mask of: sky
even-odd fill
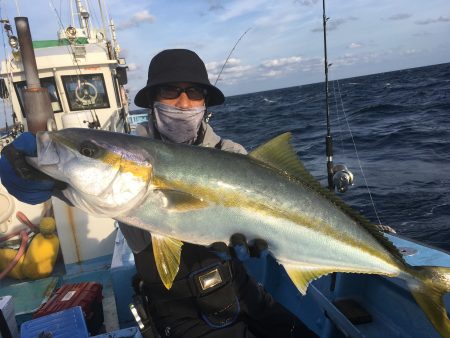
[[[128,66],[129,89],[131,99],[146,82],[148,66],[151,58],[161,50],[171,48],[187,48],[195,51],[205,62],[212,84],[216,81],[219,73],[231,51],[231,55],[216,85],[228,96],[319,82],[324,80],[324,51],[322,21],[322,1],[315,0],[102,0],[106,2],[108,16],[115,21],[117,37]],[[450,62],[450,0],[327,0],[327,28],[328,60],[331,65],[329,72],[330,80]],[[54,39],[61,23],[65,27],[70,24],[71,18],[67,1],[59,0],[1,0],[2,18],[7,16],[12,22],[19,6],[19,15],[29,17],[33,40]],[[99,1],[89,0],[93,25],[101,23],[100,16],[96,8]]]

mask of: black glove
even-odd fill
[[[246,237],[242,234],[236,233],[230,237],[230,243],[228,247],[224,242],[216,242],[210,245],[210,247],[214,253],[218,255],[222,260],[228,260],[233,257],[238,259],[243,262],[251,257],[261,258],[265,259],[268,253],[268,245],[266,241],[262,239],[256,239],[247,243]]]

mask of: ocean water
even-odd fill
[[[450,251],[450,63],[334,81],[329,83],[331,128],[334,144],[334,163],[345,163],[355,176],[354,185],[345,194],[339,194],[345,201],[372,221],[392,226],[401,235]],[[301,86],[229,97],[223,106],[210,108],[213,113],[211,123],[215,130],[223,137],[237,141],[250,150],[267,140],[289,130],[293,136],[293,144],[304,164],[323,185],[327,185],[325,147],[326,124],[324,83]]]

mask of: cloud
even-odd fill
[[[283,72],[280,70],[273,70],[273,69],[269,71],[262,74],[262,76],[268,78],[273,77],[277,77],[283,75]]]
[[[121,48],[120,52],[120,56],[124,58],[127,58],[129,55],[129,49],[127,48]]]
[[[329,20],[327,23],[327,31],[330,31],[335,30],[340,26],[350,21],[352,21],[359,20],[355,17],[348,17],[346,18],[340,18],[332,20]],[[323,27],[318,27],[311,30],[313,32],[323,32]]]
[[[319,1],[317,0],[296,0],[295,3],[299,3],[301,5],[306,6],[310,6],[314,5]]]
[[[139,27],[142,23],[152,23],[155,21],[155,17],[151,14],[150,14],[148,10],[144,10],[134,13],[131,18],[125,21],[120,23],[117,28],[118,30],[122,30],[135,27]]]
[[[215,82],[220,74],[220,77],[219,81],[227,84],[231,84],[236,83],[238,79],[245,78],[250,75],[253,67],[248,65],[244,65],[240,59],[234,58],[230,58],[227,63],[223,69],[221,75],[220,73],[223,66],[224,62],[212,62],[206,63],[206,68],[208,72],[210,80],[213,84]]]
[[[352,42],[349,46],[348,48],[353,49],[359,48],[363,46],[363,44],[355,42]]]
[[[267,60],[262,62],[261,66],[267,68],[280,67],[284,67],[288,65],[297,64],[301,62],[302,61],[302,57],[298,56],[292,56],[290,57],[269,60]]]
[[[275,59],[267,60],[263,61],[258,67],[260,77],[267,78],[280,77],[289,74],[293,72],[300,71],[305,72],[318,69],[322,64],[322,60],[318,58],[314,58],[306,59],[300,56],[292,56]]]
[[[241,1],[236,1],[229,6],[225,11],[225,13],[221,15],[219,19],[222,21],[226,21],[235,18],[251,13],[259,11],[267,7],[266,0],[239,0]]]
[[[418,32],[413,34],[413,36],[418,37],[427,37],[432,35],[431,33],[426,31],[421,31],[423,32]]]
[[[127,63],[129,73],[130,72],[134,72],[139,71],[143,68],[141,66],[135,63],[129,63],[128,65]]]
[[[382,54],[378,53],[355,54],[351,53],[347,53],[343,55],[334,59],[333,60],[331,69],[342,66],[351,66],[357,64],[364,63],[368,63],[380,61]]]
[[[450,22],[450,16],[445,17],[441,16],[437,17],[439,18],[431,19],[419,20],[415,22],[416,24],[423,25],[431,24],[435,23],[444,22]]]
[[[404,50],[401,54],[406,55],[410,55],[417,54],[423,51],[419,50],[412,48],[413,49],[408,49]]]
[[[402,13],[397,13],[399,14],[395,14],[385,19],[388,20],[392,21],[403,20],[411,17],[411,15],[410,14]]]
[[[209,5],[209,9],[208,9],[210,12],[221,11],[225,9],[223,5],[221,4],[221,0],[208,0]]]

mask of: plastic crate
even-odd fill
[[[80,306],[85,318],[88,330],[92,336],[93,335],[97,334],[102,326],[104,319],[102,301],[102,286],[100,283],[92,282],[79,283],[67,284],[56,290],[49,300],[44,304],[34,313],[33,318],[37,318],[69,308],[76,306]]]
[[[21,338],[35,338],[39,336],[57,338],[85,338],[89,336],[86,324],[82,310],[80,306],[79,306],[68,309],[25,322],[21,326]]]

